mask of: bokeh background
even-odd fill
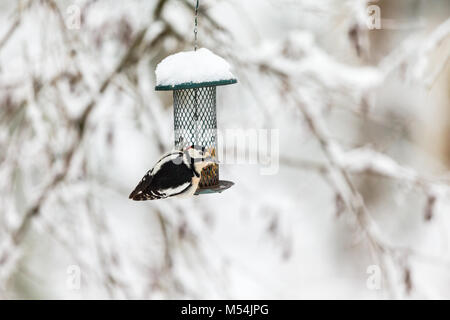
[[[450,298],[450,174],[450,4],[448,0],[397,0],[393,1],[315,0],[200,0],[199,46],[208,48],[229,61],[240,84],[218,88],[218,120],[220,129],[273,129],[279,132],[279,171],[273,175],[261,175],[261,164],[222,164],[221,177],[235,182],[235,186],[221,194],[148,202],[128,201],[128,194],[161,154],[173,148],[172,94],[154,91],[156,64],[169,54],[193,48],[193,0],[162,0],[4,1],[0,2],[0,299],[82,299],[265,298],[269,299],[328,298],[335,299]],[[380,28],[371,30],[379,17]]]

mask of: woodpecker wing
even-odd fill
[[[192,178],[194,174],[190,168],[183,160],[183,152],[178,152],[176,153],[168,154],[159,160],[152,170],[147,173],[135,189],[130,195],[130,199],[137,200],[152,200],[165,198],[181,194],[192,186]]]

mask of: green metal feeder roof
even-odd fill
[[[205,48],[201,48],[193,51],[178,52],[163,59],[157,66],[155,70],[156,80],[155,90],[159,91],[164,90],[166,91],[184,89],[192,89],[206,87],[212,87],[232,84],[237,82],[236,78],[231,71],[231,67],[226,60]]]
[[[173,85],[159,85],[155,86],[155,90],[158,91],[167,91],[172,90],[187,89],[191,89],[204,87],[219,86],[233,84],[237,83],[237,79],[228,79],[226,80],[221,80],[205,82],[196,83],[190,82]]]

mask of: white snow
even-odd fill
[[[180,52],[165,58],[158,64],[155,72],[157,85],[168,85],[172,86],[184,83],[196,83],[236,79],[230,70],[231,68],[227,61],[205,48],[202,48],[195,51]]]
[[[395,178],[411,181],[417,178],[417,174],[411,169],[400,165],[393,159],[388,156],[366,147],[354,149],[346,152],[342,151],[337,144],[333,144],[331,149],[333,154],[334,160],[337,161],[340,166],[345,168],[351,172],[356,172],[373,171],[385,176]]]

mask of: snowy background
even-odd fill
[[[169,54],[193,49],[193,0],[159,0],[0,1],[0,299],[27,298],[99,298],[103,299],[214,298],[334,298],[450,298],[450,4],[448,0],[381,0],[377,1],[307,0],[200,0],[199,47],[207,48],[229,61],[240,83],[218,88],[218,128],[274,129],[279,131],[279,171],[272,175],[261,175],[261,164],[222,164],[221,177],[235,182],[235,186],[221,194],[205,195],[185,200],[172,199],[150,202],[132,202],[127,195],[162,153],[171,149],[173,141],[172,95],[168,92],[154,92],[156,65]],[[380,29],[370,29],[379,13]]]

